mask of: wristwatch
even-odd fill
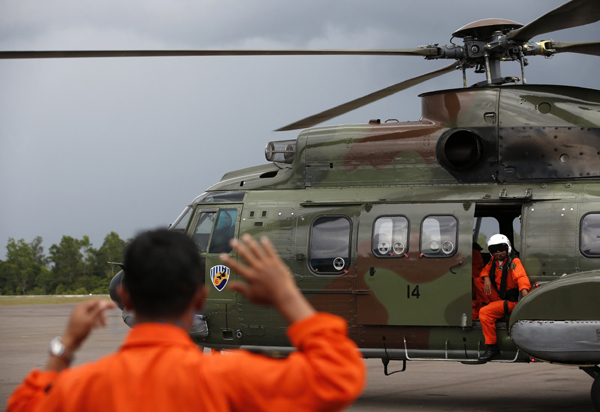
[[[60,336],[56,336],[50,343],[50,347],[49,350],[50,354],[59,358],[63,360],[65,363],[70,364],[74,357],[72,352],[63,344]]]

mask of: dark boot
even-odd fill
[[[501,353],[497,345],[493,344],[494,345],[487,345],[487,348],[485,352],[478,360],[482,362],[485,362],[489,361],[500,354]]]

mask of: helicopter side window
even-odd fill
[[[521,227],[522,223],[521,220],[521,216],[520,216],[513,219],[513,248],[517,254],[521,249]]]
[[[337,216],[329,216],[319,218],[313,223],[311,234],[310,259],[310,265],[313,271],[319,274],[339,274],[344,272],[349,266],[351,225],[349,220],[345,217]]]
[[[487,242],[491,236],[495,234],[500,233],[500,226],[498,220],[494,217],[482,216],[484,217],[478,217],[474,220],[473,237],[473,241],[479,244],[483,251],[487,251]]]
[[[202,212],[200,216],[192,237],[202,252],[206,252],[208,249],[208,244],[212,230],[215,218],[216,212]]]
[[[428,216],[423,221],[421,229],[421,253],[426,257],[430,257],[441,258],[453,256],[456,252],[457,238],[457,219],[453,216]]]
[[[408,221],[405,217],[399,216],[387,216],[378,218],[375,222],[372,240],[372,251],[373,255],[379,258],[402,258],[408,250],[408,240],[409,226]]]
[[[584,256],[597,258],[600,257],[600,213],[588,213],[581,219],[580,236],[580,251]]]
[[[191,210],[192,212],[192,206],[187,206],[177,218],[174,223],[170,226],[170,230],[184,233],[186,230],[188,224],[192,215]]]
[[[488,216],[475,217],[473,232],[473,242],[478,244],[481,248],[481,252],[484,264],[487,264],[491,258],[487,248],[487,242],[490,237],[495,234],[500,233],[500,225],[497,218]]]
[[[235,231],[235,226],[237,218],[237,209],[220,209],[218,214],[210,244],[209,253],[230,253],[232,249],[230,245],[230,240],[234,237]]]

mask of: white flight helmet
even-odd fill
[[[489,247],[495,245],[506,244],[508,247],[508,253],[510,254],[512,250],[510,241],[509,240],[505,235],[500,234],[496,234],[492,236],[491,237],[487,243],[488,249],[489,251]]]

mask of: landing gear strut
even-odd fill
[[[592,402],[596,410],[596,411],[600,411],[600,377],[596,377],[593,384],[592,383],[591,394]]]
[[[600,369],[597,365],[592,367],[582,367],[580,368],[591,376],[594,380],[591,389],[591,396],[592,402],[596,410],[600,412]]]

